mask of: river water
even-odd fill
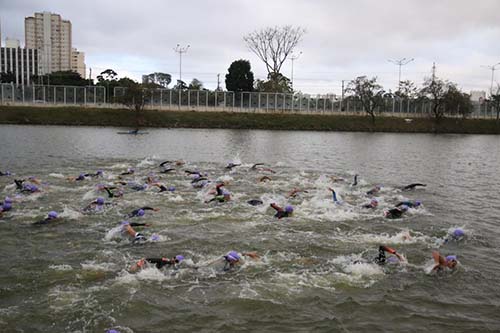
[[[270,331],[500,331],[499,240],[500,136],[217,130],[150,129],[147,135],[118,135],[120,129],[88,127],[0,126],[0,171],[10,170],[16,175],[0,177],[0,197],[14,197],[13,209],[1,216],[0,332],[104,332],[109,329],[125,332],[201,331],[205,332]],[[127,168],[134,168],[136,173],[123,179],[143,183],[149,174],[167,186],[175,186],[176,191],[159,193],[157,187],[137,192],[125,186],[123,198],[109,198],[96,187],[97,183],[112,185]],[[150,227],[136,229],[157,240],[134,245],[117,230],[126,213],[145,205],[161,209],[129,221],[150,223]],[[143,257],[171,257],[180,253],[186,258],[176,269],[148,267],[136,273],[129,273],[129,267]],[[239,252],[257,251],[259,257],[229,271],[222,270],[222,256],[233,249]],[[455,270],[432,273],[432,250],[458,255],[459,264]],[[378,254],[379,245],[391,246],[408,259],[406,264],[377,265],[370,260]],[[422,200],[423,206],[410,210],[400,219],[385,219],[382,212],[403,199]],[[12,180],[36,176],[42,183],[42,192],[28,195],[17,192]],[[217,180],[223,180],[232,195],[232,202],[205,204]],[[205,189],[192,188],[186,169],[203,171],[212,182]],[[294,206],[294,217],[277,220],[269,203]],[[110,203],[104,211],[86,213],[81,209],[101,195]],[[371,199],[364,193],[379,183],[383,188],[375,195],[380,205],[374,210],[360,208]],[[184,160],[185,164],[166,174],[159,174],[158,164],[165,160]],[[104,178],[72,182],[67,177],[104,170]],[[59,212],[61,219],[39,227],[31,224],[44,218],[51,209]],[[464,239],[443,241],[455,227],[465,230]],[[400,187],[417,181],[428,187],[402,192]],[[276,172],[251,170],[252,163],[264,163]],[[335,204],[327,187],[334,187],[343,203]],[[306,189],[293,199],[286,196],[293,188]],[[265,203],[259,207],[246,204],[248,199],[260,199]],[[229,171],[224,168],[229,162],[242,164]],[[359,174],[359,185],[351,186],[354,174]],[[265,174],[273,181],[258,181]],[[346,180],[334,182],[332,176]]]

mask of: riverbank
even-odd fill
[[[192,128],[262,129],[271,130],[290,130],[388,132],[423,133],[452,133],[475,134],[500,134],[500,124],[496,120],[478,119],[443,119],[437,125],[433,118],[414,118],[408,121],[400,117],[378,116],[374,125],[369,116],[278,114],[215,112],[173,111],[144,110],[139,115],[134,111],[126,109],[107,109],[72,107],[60,107],[54,108],[46,107],[8,106],[2,105],[0,109],[0,124],[60,125],[81,126],[113,126],[134,128],[139,123],[141,127]]]

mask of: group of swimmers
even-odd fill
[[[126,176],[135,176],[135,169],[130,168],[117,175],[118,179],[114,184],[98,184],[96,187],[98,191],[105,191],[109,198],[118,198],[123,196],[127,188],[134,191],[142,191],[156,186],[160,192],[175,192],[175,186],[166,186],[160,183],[154,174],[149,175],[145,183],[139,183],[135,181],[127,181]],[[213,202],[222,203],[230,201],[232,198],[223,181],[212,181],[208,178],[208,174],[198,171],[184,170],[185,174],[191,179],[190,183],[193,188],[203,188],[215,183],[215,189],[207,193],[213,194],[212,198],[205,200],[206,204]],[[173,257],[143,258],[129,269],[132,273],[151,264],[158,268],[173,267],[184,260],[184,256],[180,254]],[[129,237],[132,243],[139,243],[149,240],[144,234],[135,230],[134,227],[149,227],[147,223],[138,223],[125,220],[120,223],[122,236]],[[385,218],[400,218],[410,208],[416,208],[422,205],[420,200],[406,200],[398,203],[391,209],[384,212]],[[387,262],[405,262],[404,257],[388,246],[380,245],[378,256],[372,261],[381,265]],[[240,254],[235,251],[231,251],[222,257],[225,263],[224,270],[230,269],[242,262],[244,257],[258,259],[258,255],[254,252],[244,252]],[[26,179],[13,179],[17,190],[21,193],[34,193],[40,191],[41,181],[34,177]],[[435,262],[434,271],[445,267],[454,268],[457,263],[457,258],[454,254],[444,257],[435,250],[432,254]],[[275,210],[274,217],[278,219],[293,217],[294,207],[288,204],[282,207],[272,201],[269,206]],[[99,196],[82,209],[83,212],[99,211],[112,204]],[[370,202],[360,207],[368,209],[377,209],[378,201],[374,196],[381,191],[382,185],[377,185],[365,193],[371,198]],[[178,167],[183,165],[183,161],[165,161],[159,164],[159,173],[167,173],[176,171]],[[82,173],[75,177],[68,177],[69,181],[80,182],[90,179],[103,177],[104,173],[101,169],[94,173]],[[144,216],[146,211],[157,211],[158,209],[146,206],[131,211],[127,216],[129,219]],[[50,211],[47,217],[34,223],[36,225],[44,225],[60,219],[59,214],[55,211]],[[12,198],[6,197],[4,201],[0,203],[0,216],[12,209]],[[262,163],[255,163],[250,170],[271,173],[276,172]],[[295,188],[288,193],[288,198],[294,198],[303,193],[308,193],[308,191]],[[420,183],[414,183],[400,188],[404,191],[427,186]],[[256,206],[264,203],[261,199],[253,199],[246,202],[251,205]],[[242,165],[239,163],[230,163],[224,168],[230,171]],[[335,190],[330,187],[333,199],[336,204],[341,203]],[[352,186],[358,186],[358,175],[354,175]],[[334,183],[346,181],[342,178],[331,177]],[[270,181],[272,177],[266,176],[260,177],[260,181]],[[463,236],[463,232],[459,228],[452,238],[458,235]],[[0,176],[11,176],[12,174],[8,172],[0,172]],[[155,234],[149,239],[154,240]]]

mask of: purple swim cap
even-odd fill
[[[225,256],[228,261],[233,262],[239,261],[241,258],[237,252],[235,251],[231,251]]]
[[[137,216],[141,217],[145,215],[145,211],[143,209],[139,209],[136,214]]]
[[[31,185],[30,184],[29,189],[31,192],[35,192],[38,191],[38,187],[35,185]]]
[[[106,333],[120,333],[120,331],[113,329],[109,329],[111,330],[107,330]]]
[[[99,205],[103,205],[104,203],[104,199],[103,197],[99,197],[96,199],[96,203]]]
[[[453,235],[455,238],[459,238],[464,236],[465,234],[463,230],[459,228],[458,228],[453,231]]]
[[[4,202],[2,206],[0,206],[1,207],[3,211],[7,211],[12,209],[12,204],[8,202]]]
[[[457,261],[457,256],[455,255],[449,255],[446,257],[446,261],[453,261],[451,260]]]
[[[99,170],[101,169],[97,170],[96,174],[98,175],[102,175],[103,174],[103,170]]]
[[[121,224],[121,226],[129,225],[130,223],[127,221],[122,221]]]
[[[371,200],[372,205],[373,204],[379,203],[378,202],[378,200],[374,198]]]
[[[5,197],[4,202],[5,203],[10,203],[8,204],[12,203],[12,199],[9,197]]]
[[[176,255],[175,258],[178,262],[179,263],[183,261],[184,260],[184,256],[180,255]]]
[[[421,201],[420,200],[416,200],[415,202],[415,206],[420,206],[421,205]]]
[[[406,211],[410,208],[406,205],[402,205],[401,208],[401,210]]]
[[[128,172],[133,173],[135,172],[134,168],[130,168],[129,167]]]
[[[398,263],[399,261],[399,259],[397,257],[393,256],[387,258],[387,262],[392,263]]]
[[[287,205],[285,208],[285,212],[290,213],[292,213],[294,209],[293,208],[291,205]]]
[[[230,192],[226,190],[223,190],[222,194],[225,196],[230,195]]]
[[[159,235],[155,234],[153,234],[150,239],[152,241],[158,241],[160,239]]]
[[[169,186],[168,189],[168,191],[173,192],[176,190],[175,186]]]
[[[57,218],[58,217],[58,213],[55,211],[50,211],[48,214],[48,218],[53,219]]]

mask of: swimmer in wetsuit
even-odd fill
[[[148,226],[147,224],[139,223],[131,223],[127,221],[122,221],[124,222],[121,222],[122,229],[122,233],[126,234],[132,241],[132,243],[137,243],[142,242],[147,240],[145,236],[142,234],[136,231],[131,227],[134,226]]]
[[[373,195],[377,193],[381,190],[381,185],[378,185],[376,186],[370,190],[365,193],[368,195]]]
[[[105,186],[103,186],[102,189],[104,189],[107,193],[109,198],[118,197],[123,197],[123,190],[120,189],[116,191],[112,191],[116,189],[116,187],[110,186],[111,187]]]
[[[123,172],[119,175],[122,176],[128,175],[132,175],[136,172],[135,171],[133,168],[129,168],[126,172]]]
[[[58,213],[54,211],[50,211],[48,214],[47,218],[44,219],[33,223],[33,225],[43,225],[47,224],[56,220],[59,220]]]
[[[417,200],[415,201],[404,201],[400,202],[394,206],[396,207],[400,207],[404,205],[405,205],[410,208],[416,208],[420,206],[421,205],[421,201]]]
[[[328,189],[332,192],[332,194],[333,202],[337,203],[341,203],[340,202],[337,198],[337,197],[336,193],[334,189],[329,187]]]
[[[352,184],[351,185],[351,186],[355,186],[358,185],[358,175],[356,175],[358,174],[354,175],[354,180]]]
[[[446,268],[453,269],[455,268],[458,262],[457,260],[457,256],[455,255],[449,255],[445,257],[444,257],[437,251],[433,251],[432,254],[435,264],[435,265],[432,270],[433,271],[440,271]]]
[[[10,171],[6,171],[4,172],[0,171],[0,176],[10,176],[11,175]]]
[[[252,170],[261,171],[267,171],[272,173],[276,173],[275,171],[269,168],[263,166],[266,164],[262,163],[255,163],[251,168]]]
[[[293,198],[297,197],[300,192],[307,193],[309,192],[307,190],[303,190],[296,188],[295,188],[293,189],[288,193],[288,197]]]
[[[216,185],[216,193],[214,197],[212,199],[205,201],[205,203],[209,203],[213,201],[217,201],[223,203],[221,202],[226,202],[231,200],[231,196],[230,192],[222,188],[224,185],[224,183],[221,183]]]
[[[98,197],[98,198],[87,205],[83,210],[84,211],[88,212],[93,210],[96,211],[100,211],[104,209],[106,205],[112,205],[112,203],[106,203],[103,197]]]
[[[160,210],[158,208],[146,207],[148,206],[133,210],[132,212],[128,214],[128,217],[141,217],[145,215],[145,211],[148,210],[155,211],[155,212]]]
[[[262,205],[263,203],[263,201],[256,199],[250,199],[252,200],[248,200],[247,203],[253,206]]]
[[[276,217],[279,219],[287,217],[291,217],[293,214],[294,209],[293,208],[291,205],[287,205],[284,209],[279,206],[275,203],[271,203],[270,206],[271,207],[276,210],[276,214],[273,216]]]
[[[160,188],[159,189],[161,190],[158,192],[173,192],[175,191],[175,187],[173,186],[169,186],[168,189],[165,185],[158,183],[154,183],[150,185],[153,186]]]
[[[397,253],[396,250],[387,246],[381,246],[383,245],[379,246],[379,253],[377,257],[372,260],[379,265],[383,265],[388,262],[403,262],[405,261],[404,257]],[[396,257],[392,257],[386,258],[386,252],[387,252],[395,256]]]
[[[175,257],[171,258],[161,257],[163,258],[144,258],[140,260],[128,270],[132,273],[137,271],[140,269],[144,268],[147,263],[155,264],[156,269],[160,269],[166,266],[169,267],[175,266],[175,265],[180,263],[184,260],[184,256],[180,255],[176,255]]]
[[[372,199],[371,199],[370,203],[362,205],[362,208],[368,208],[375,209],[378,205],[378,200],[374,198]]]
[[[408,211],[408,206],[404,205],[402,205],[402,206],[388,210],[389,211],[384,212],[384,217],[392,219],[401,218],[404,213]]]
[[[11,210],[12,208],[12,199],[8,197],[6,197],[3,202],[0,203],[0,215],[1,217],[3,213]]]
[[[413,183],[403,187],[402,189],[403,191],[412,190],[419,186],[424,187],[426,187],[426,184],[417,183]]]
[[[267,176],[264,176],[260,178],[259,181],[262,182],[269,181],[273,180],[271,178]]]
[[[242,255],[239,254],[235,251],[231,251],[224,256],[223,255],[224,262],[224,266],[223,270],[226,271],[230,270],[236,266],[244,263],[243,256],[247,256],[253,259],[258,259],[259,257],[256,252],[247,252],[240,254]]]

